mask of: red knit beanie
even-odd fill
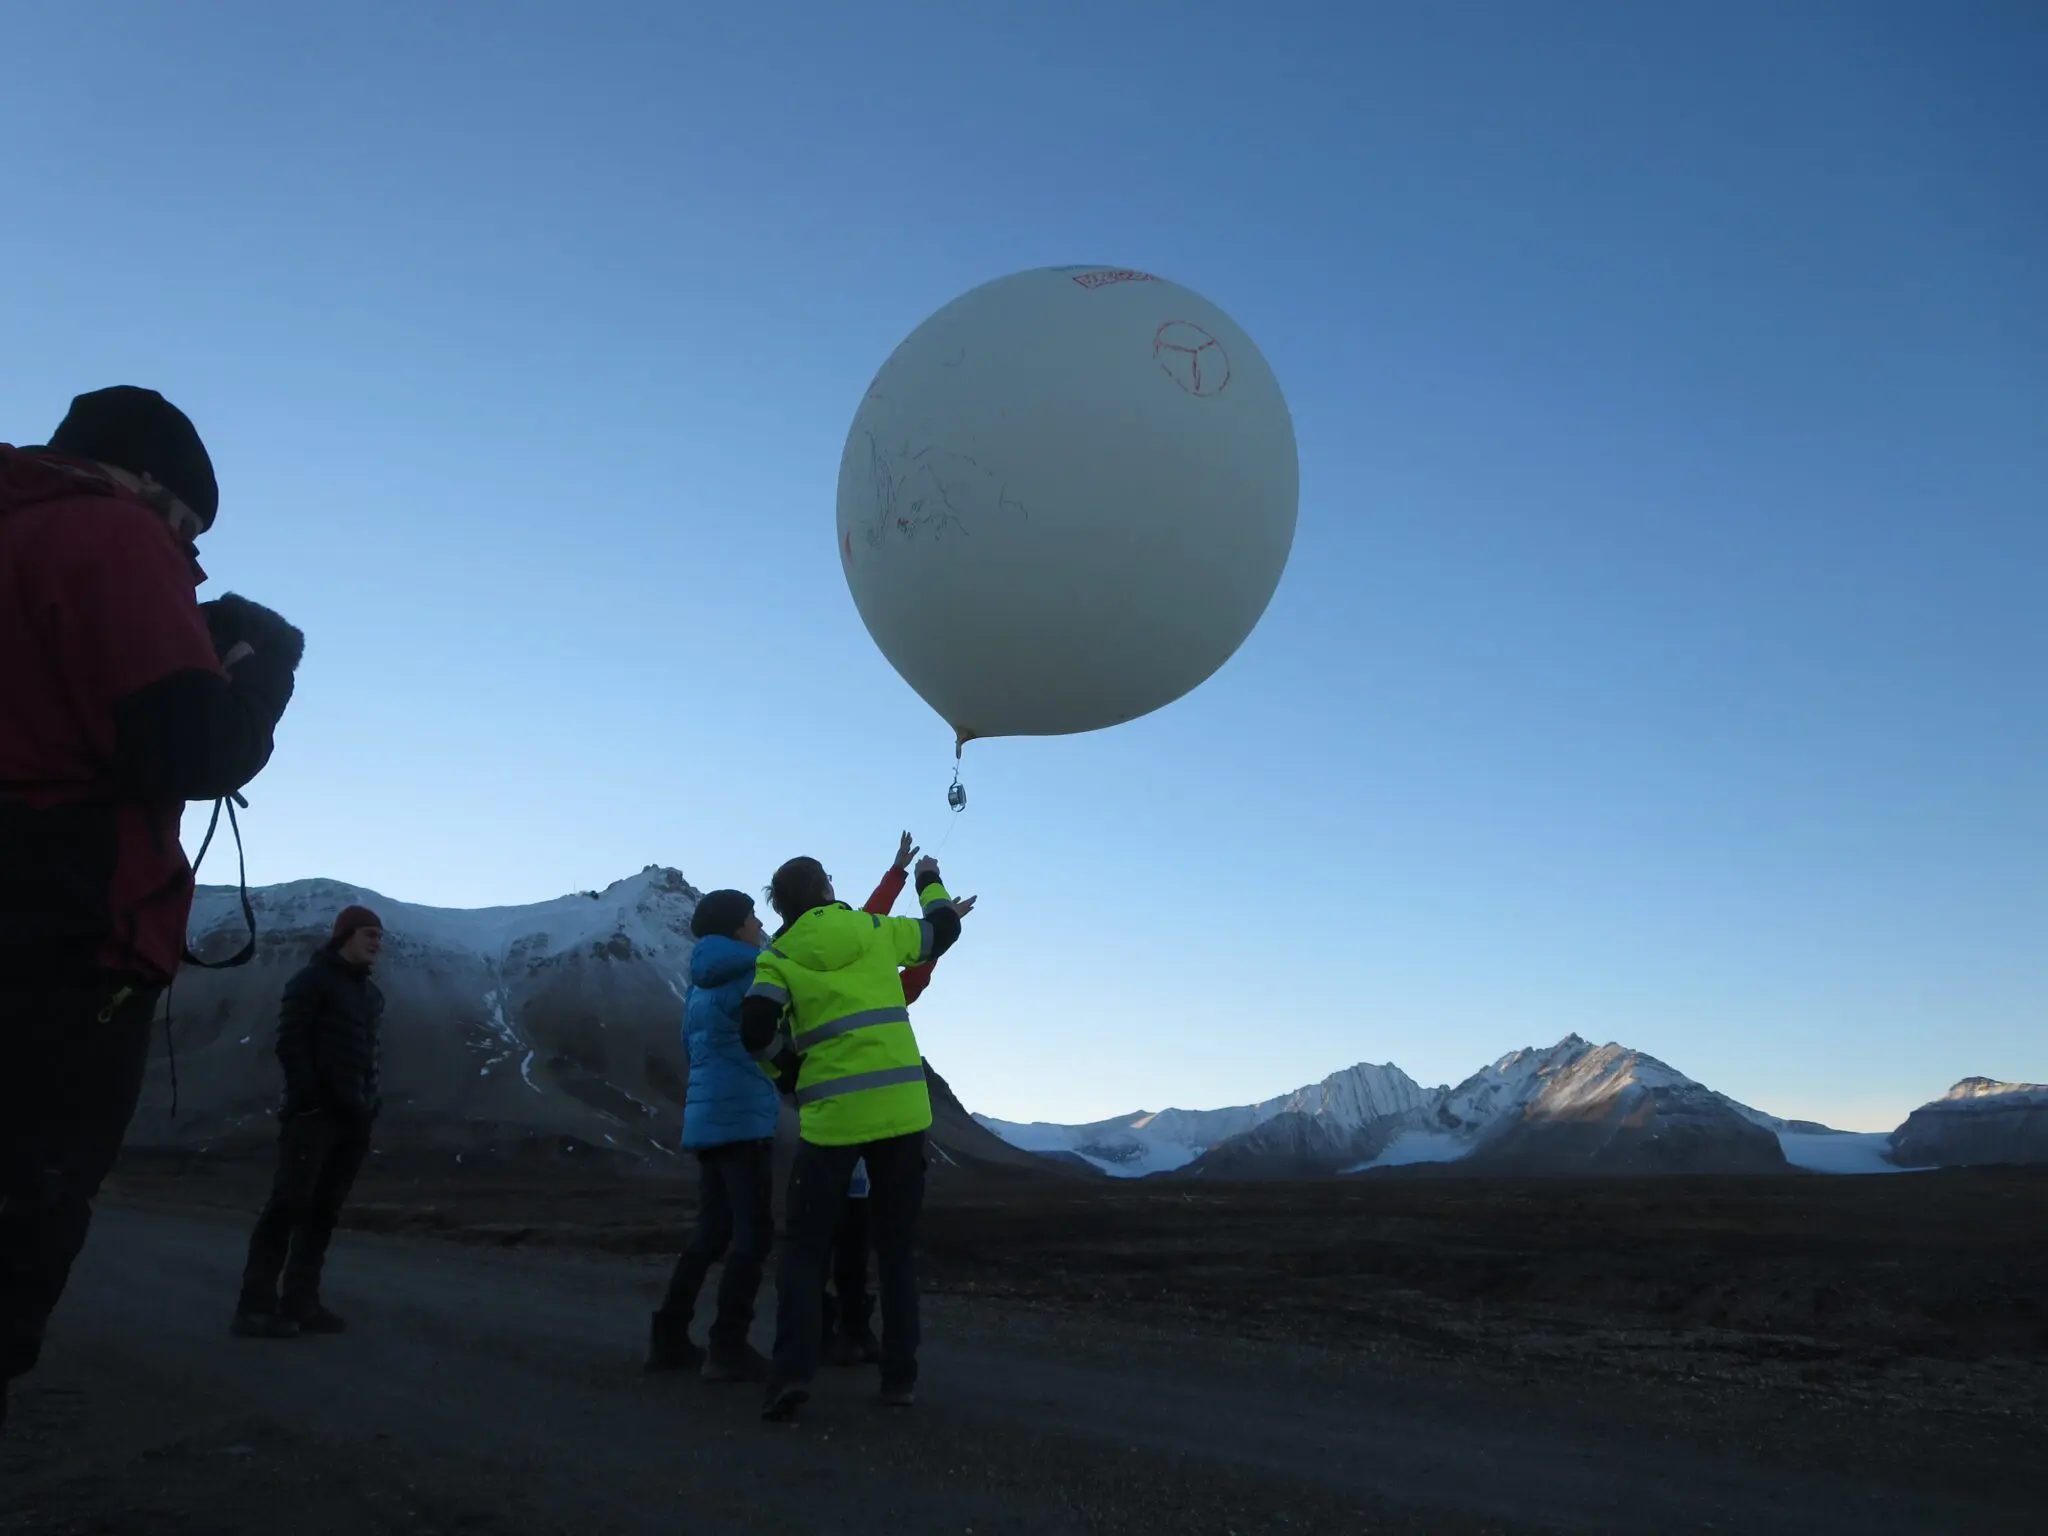
[[[336,946],[344,945],[356,931],[363,928],[376,928],[381,930],[383,925],[375,912],[363,906],[353,905],[344,909],[335,920],[331,942]]]

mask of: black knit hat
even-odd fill
[[[727,889],[706,893],[697,904],[691,920],[691,936],[699,939],[713,935],[732,938],[754,913],[755,905],[754,899],[742,891]]]
[[[149,475],[185,503],[210,529],[218,511],[219,495],[213,467],[202,440],[185,414],[155,391],[132,386],[116,386],[77,396],[47,446],[57,452],[110,465],[138,476]]]

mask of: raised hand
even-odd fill
[[[978,896],[971,896],[958,900],[954,904],[957,915],[964,919],[974,908],[978,900]]]
[[[913,842],[912,834],[906,830],[901,835],[893,868],[903,870],[909,867],[912,859],[918,851]]]

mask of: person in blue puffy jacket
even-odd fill
[[[665,1370],[698,1367],[706,1381],[765,1381],[768,1361],[747,1342],[755,1301],[772,1240],[772,1148],[781,1106],[777,1085],[741,1044],[739,1012],[766,935],[751,898],[738,890],[719,890],[701,897],[692,919],[693,946],[683,1031],[689,1066],[681,1145],[699,1158],[700,1192],[695,1230],[673,1270],[664,1303],[653,1315],[648,1369]],[[693,1345],[688,1331],[708,1269],[722,1257],[725,1262],[706,1350]]]

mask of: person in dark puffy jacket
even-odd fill
[[[768,1362],[748,1341],[756,1297],[773,1237],[772,1156],[780,1105],[776,1084],[740,1043],[740,1009],[766,936],[751,897],[735,889],[706,893],[692,917],[691,986],[686,1000],[683,1033],[689,1066],[681,1142],[700,1162],[700,1190],[696,1226],[673,1271],[664,1301],[652,1317],[648,1369],[698,1368],[705,1380],[729,1382],[765,1380]],[[696,1303],[708,1271],[723,1256],[724,1268],[706,1349],[700,1349],[688,1338]]]
[[[340,1213],[368,1151],[372,1125],[380,1107],[380,1032],[385,1000],[371,977],[383,940],[382,921],[366,907],[351,906],[338,915],[329,941],[287,985],[281,1003],[276,1049],[286,1080],[280,1115],[279,1165],[271,1195],[255,1225],[232,1329],[238,1336],[278,1338],[305,1332],[340,1333],[346,1323],[320,1302],[322,1266]]]
[[[93,1199],[116,1159],[139,1098],[156,1004],[181,965],[194,877],[179,836],[186,801],[216,799],[242,789],[270,760],[275,730],[292,696],[304,636],[276,614],[233,594],[202,605],[196,543],[213,527],[221,501],[212,463],[192,421],[156,391],[124,386],[79,395],[45,447],[0,447],[0,1063],[0,1419],[9,1381],[35,1367],[46,1325],[87,1236]]]

